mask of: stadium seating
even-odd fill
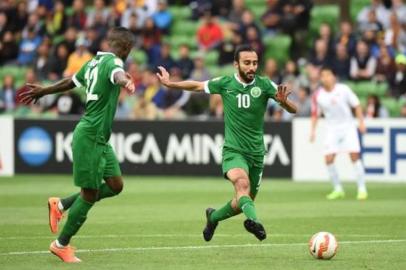
[[[320,25],[323,23],[328,23],[331,27],[334,32],[338,29],[340,12],[340,7],[337,5],[316,5],[312,8],[311,15],[310,28],[310,32],[313,37],[318,33]]]
[[[279,34],[275,36],[265,36],[264,39],[264,44],[266,49],[265,53],[265,57],[266,59],[271,58],[275,59],[280,65],[284,64],[289,58],[289,49],[291,44],[291,40],[290,36],[281,34]]]

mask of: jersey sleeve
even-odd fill
[[[204,82],[204,91],[209,94],[221,94],[224,84],[224,78],[226,77],[217,77],[210,80]]]
[[[109,59],[109,61],[107,63],[108,77],[110,81],[112,84],[116,84],[116,82],[114,80],[114,75],[118,72],[125,72],[124,69],[124,64],[122,60],[116,57]]]
[[[277,87],[278,87],[276,83],[275,83],[271,80],[267,78],[266,81],[267,79],[268,84],[267,91],[269,98],[275,99],[275,96],[277,91]]]
[[[345,85],[344,89],[345,89],[347,101],[352,108],[353,106],[353,108],[361,104],[359,99],[353,91],[346,85]]]
[[[87,61],[81,68],[79,71],[72,76],[72,80],[77,88],[78,87],[86,86],[85,73],[86,73],[87,65],[89,61]]]

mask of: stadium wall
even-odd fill
[[[14,129],[13,125],[14,123],[13,118],[9,116],[0,116],[0,130],[1,128],[0,137],[0,176],[10,176],[14,174]]]
[[[223,142],[223,122],[217,121],[196,122],[192,121],[177,121],[173,122],[163,121],[115,121],[110,142],[115,150],[121,165],[122,170],[125,174],[144,175],[197,175],[206,176],[213,175],[217,176],[221,175],[221,146]],[[72,132],[77,121],[67,120],[15,120],[15,160],[16,173],[71,173],[72,169],[71,161],[72,157],[71,148]],[[291,122],[285,123],[265,123],[265,142],[268,152],[265,158],[265,164],[264,177],[291,178],[292,174],[292,131]]]
[[[362,157],[366,171],[366,177],[368,181],[379,181],[406,182],[406,120],[402,119],[376,119],[372,120],[366,120],[367,131],[365,135],[360,136],[362,151]],[[324,128],[325,123],[322,119],[317,127],[316,140],[314,144],[309,143],[310,125],[310,119],[294,119],[293,124],[293,179],[296,181],[327,181],[328,177],[326,168],[324,164],[324,157],[322,153],[324,134]],[[341,179],[352,181],[355,180],[354,170],[348,155],[339,154],[336,159],[336,165]]]
[[[130,175],[184,175],[217,176],[221,175],[221,147],[223,140],[223,122],[217,121],[194,122],[190,121],[169,122],[165,121],[116,121],[114,127],[111,142],[117,153],[123,172]],[[78,120],[15,120],[10,117],[0,117],[0,123],[2,130],[0,134],[0,156],[1,164],[0,175],[11,175],[15,173],[63,173],[70,174],[72,170],[71,159],[71,148],[72,132]],[[296,181],[328,181],[322,153],[324,123],[321,119],[318,127],[316,141],[313,145],[309,143],[310,119],[295,119],[290,123],[265,123],[265,141],[268,152],[265,161],[264,177],[292,178]],[[366,169],[367,179],[371,181],[383,181],[406,182],[406,121],[402,119],[367,120],[367,133],[361,137],[363,152],[363,159]],[[354,180],[353,167],[347,155],[337,155],[337,165],[341,179],[350,181]]]

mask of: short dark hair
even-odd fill
[[[329,71],[335,76],[337,76],[337,73],[335,69],[330,66],[323,66],[320,68],[320,72],[325,71]]]
[[[256,52],[254,49],[254,48],[247,44],[243,44],[236,47],[238,48],[235,49],[234,56],[234,61],[239,62],[240,56],[240,52],[244,52],[245,51],[249,52],[253,52],[257,53]]]
[[[124,48],[129,46],[130,48],[134,46],[135,40],[134,34],[131,31],[124,27],[113,27],[109,32],[107,36],[107,39],[110,45],[115,48],[117,47]]]

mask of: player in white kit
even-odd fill
[[[334,189],[331,193],[327,195],[327,199],[339,199],[345,197],[345,193],[339,179],[337,171],[334,164],[335,157],[337,153],[349,153],[351,159],[357,176],[358,190],[357,199],[364,200],[368,197],[365,181],[364,167],[360,159],[360,145],[357,130],[357,126],[351,110],[355,109],[355,114],[359,122],[359,131],[363,134],[366,130],[364,122],[362,110],[359,99],[346,84],[337,83],[335,74],[333,70],[329,68],[322,68],[320,75],[321,87],[313,94],[312,105],[312,113],[310,141],[314,142],[317,122],[318,118],[322,112],[326,120],[326,136],[324,144],[324,150],[325,160],[329,175],[334,185]]]

